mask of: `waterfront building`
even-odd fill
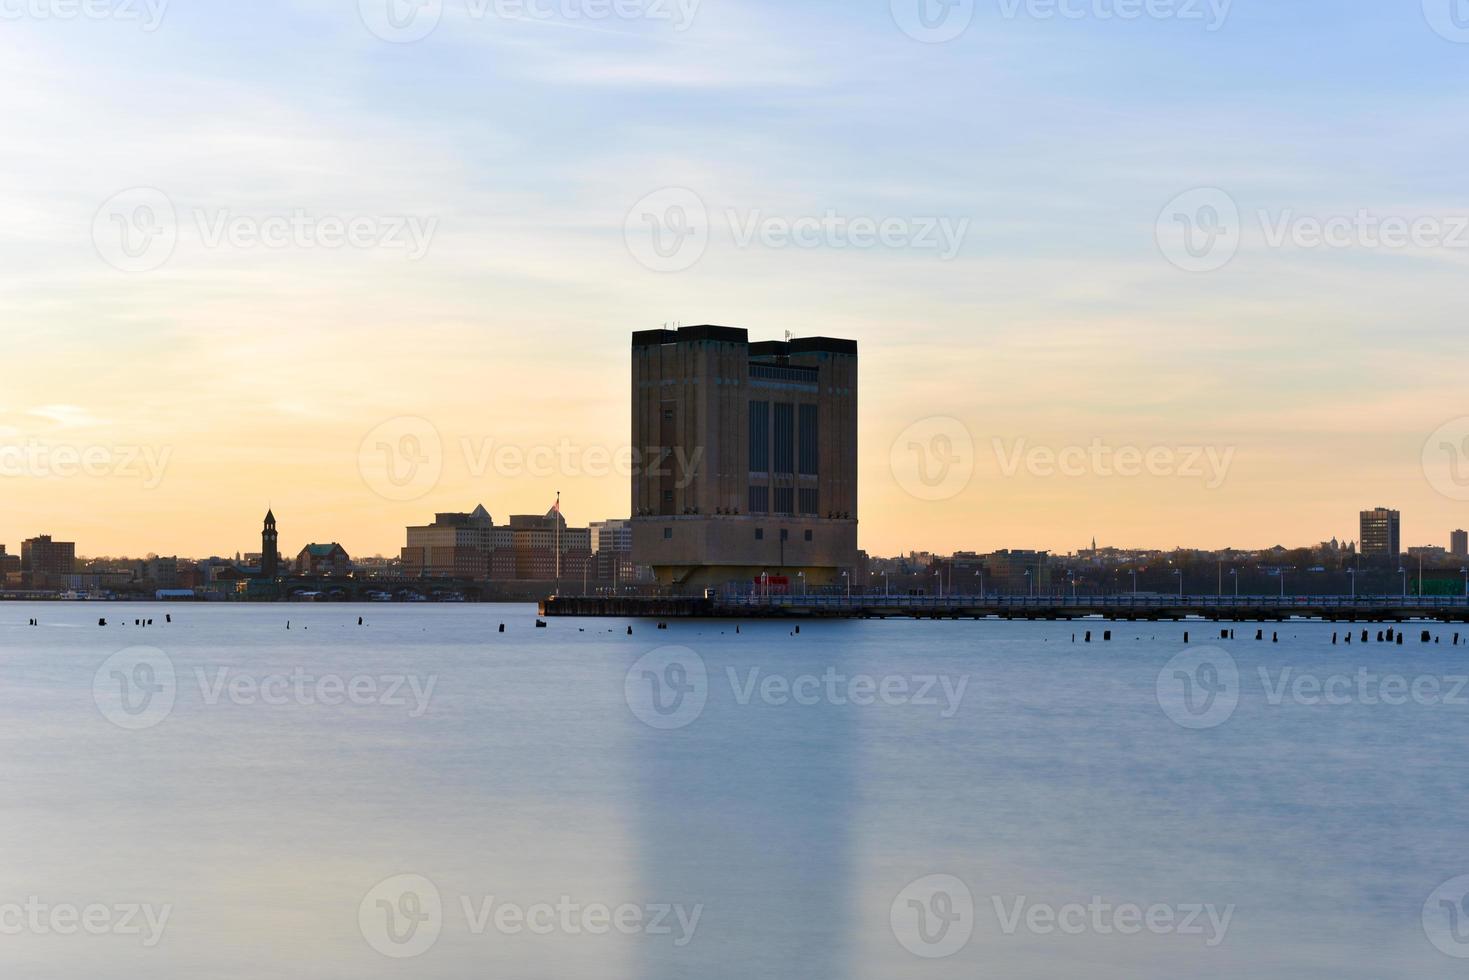
[[[491,557],[495,547],[495,529],[492,517],[482,504],[469,513],[439,513],[432,524],[407,527],[407,545],[400,551],[404,574],[417,577],[441,577],[481,580],[489,578]]]
[[[1369,561],[1390,562],[1398,560],[1401,555],[1401,516],[1399,511],[1380,507],[1372,510],[1362,511],[1360,515],[1360,554]]]
[[[1469,557],[1469,532],[1461,529],[1452,531],[1450,553],[1457,558],[1464,558]]]
[[[632,335],[632,443],[639,462],[631,479],[633,556],[638,564],[652,566],[660,584],[693,593],[711,587],[744,592],[763,579],[803,580],[808,587],[837,586],[842,572],[855,569],[857,556],[858,349],[855,341],[818,337],[751,343],[745,329],[705,325],[638,332]]]
[[[298,576],[323,577],[346,577],[352,574],[352,565],[349,555],[339,543],[334,542],[325,544],[307,544],[296,558],[295,571]]]
[[[41,535],[22,542],[21,570],[36,575],[71,575],[75,569],[75,544],[71,542],[54,541],[50,535]]]
[[[400,553],[404,575],[498,581],[555,581],[559,568],[561,577],[570,581],[591,573],[592,529],[571,527],[555,507],[544,515],[512,515],[507,524],[497,525],[482,504],[470,513],[438,513],[433,524],[407,528],[407,543]]]

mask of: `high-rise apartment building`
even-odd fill
[[[1451,537],[1450,552],[1454,557],[1463,558],[1469,557],[1469,531],[1460,529],[1452,532]]]
[[[1383,508],[1376,508],[1360,513],[1360,553],[1364,559],[1392,562],[1401,557],[1401,516],[1399,511]]]
[[[741,589],[768,578],[803,579],[807,587],[837,584],[840,574],[855,567],[857,555],[857,465],[858,353],[856,341],[816,337],[750,344],[746,330],[707,325],[635,332],[632,339],[632,441],[639,463],[632,478],[633,550],[635,562],[653,567],[660,583],[689,592],[711,587]]]
[[[21,567],[23,571],[39,574],[70,575],[75,571],[75,543],[55,541],[48,535],[42,535],[22,542]]]

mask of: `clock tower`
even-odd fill
[[[262,534],[261,577],[265,579],[273,579],[277,576],[279,556],[277,541],[276,521],[272,511],[268,510],[264,520]]]

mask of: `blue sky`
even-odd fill
[[[366,27],[382,0],[167,4],[151,32],[115,0],[107,18],[56,19],[67,0],[5,0],[8,57],[0,68],[0,201],[9,219],[0,231],[0,350],[13,374],[0,398],[0,429],[13,439],[61,439],[47,405],[80,410],[96,427],[65,438],[174,448],[171,478],[148,492],[126,484],[14,483],[24,512],[0,521],[0,541],[77,524],[84,505],[110,507],[69,532],[103,550],[223,551],[211,517],[145,536],[116,529],[204,498],[221,502],[229,526],[252,523],[262,495],[362,552],[395,551],[403,523],[483,499],[495,513],[540,510],[557,488],[569,491],[574,520],[624,513],[626,483],[613,477],[473,475],[451,465],[432,496],[389,504],[365,490],[354,462],[361,435],[385,417],[429,417],[445,434],[535,446],[567,438],[611,446],[626,441],[626,333],[674,320],[855,337],[863,343],[864,546],[883,553],[909,547],[1074,547],[1094,535],[1117,544],[1269,545],[1351,535],[1357,508],[1398,502],[1412,543],[1435,542],[1465,522],[1462,503],[1435,489],[1419,461],[1428,433],[1465,414],[1463,248],[1271,247],[1257,218],[1372,213],[1449,222],[1464,213],[1462,94],[1469,48],[1434,31],[1422,2],[1232,2],[1222,23],[1177,18],[1103,19],[1116,0],[1066,3],[1079,17],[1036,17],[1045,0],[976,2],[970,27],[948,43],[922,43],[900,29],[910,1],[794,4],[701,0],[684,31],[659,18],[589,18],[580,0],[556,0],[571,15],[532,20],[470,15],[469,0],[446,0],[439,27],[417,43],[387,43]],[[976,460],[974,483],[945,501],[915,501],[888,469],[889,448],[904,429],[933,416],[962,420],[986,459],[994,439],[1060,447],[1089,444],[1234,447],[1237,461],[1222,488],[1168,479],[1006,477]],[[390,249],[208,247],[192,214],[263,217],[297,211],[343,218],[417,216],[433,223],[431,250],[416,260]],[[827,215],[965,224],[952,259],[918,247],[739,246],[731,226],[744,221]],[[120,190],[159,188],[181,216],[178,246],[161,268],[126,273],[99,259],[93,221]],[[1238,255],[1212,272],[1184,272],[1159,249],[1159,211],[1192,188],[1222,188],[1243,215]],[[691,189],[708,209],[709,245],[694,265],[669,273],[640,265],[626,239],[630,208],[663,188]]]

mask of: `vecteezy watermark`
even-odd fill
[[[1215,948],[1224,942],[1236,908],[1232,903],[1221,907],[1211,903],[1154,904],[1112,903],[1099,896],[1092,896],[1089,901],[1054,904],[1032,901],[1026,896],[1003,897],[995,894],[991,900],[1002,934],[1010,937],[1022,931],[1035,936],[1064,935],[1140,935],[1201,937],[1206,948]]]
[[[1085,901],[1054,903],[1033,901],[1027,896],[991,895],[990,902],[1000,934],[1009,937],[1023,932],[1032,936],[1141,935],[1199,937],[1206,948],[1214,948],[1224,943],[1236,909],[1232,903],[1221,907],[1212,903],[1144,904],[1110,901],[1096,894]],[[950,874],[933,874],[914,881],[900,891],[890,909],[890,926],[900,945],[919,958],[934,959],[952,956],[966,948],[977,925],[978,909],[966,882]]]
[[[444,919],[442,897],[434,883],[422,875],[402,874],[385,879],[369,890],[359,905],[358,918],[360,932],[369,945],[380,954],[395,959],[413,958],[427,952],[435,945],[443,929]]]
[[[429,711],[438,677],[407,674],[353,675],[308,672],[299,666],[289,671],[257,675],[226,666],[194,667],[192,674],[201,704],[207,708],[227,704],[238,706],[387,708],[401,710],[411,719],[421,718]],[[177,703],[181,684],[172,658],[155,647],[131,647],[112,655],[96,670],[93,680],[93,699],[104,719],[131,732],[151,728],[169,718]]]
[[[938,44],[953,40],[961,36],[971,24],[975,13],[975,0],[890,0],[891,11],[895,23],[908,36],[923,43]]]
[[[659,730],[675,730],[691,725],[702,713],[709,697],[709,677],[706,665],[701,656],[689,648],[680,646],[665,646],[653,650],[639,658],[625,674],[624,698],[634,716],[650,727]]]
[[[116,936],[140,939],[143,947],[149,949],[157,947],[162,940],[174,908],[172,904],[154,905],[147,903],[90,903],[83,905],[64,902],[45,902],[38,896],[32,895],[20,902],[0,902],[0,936],[72,936],[80,934],[91,936]]]
[[[1310,672],[1298,672],[1291,666],[1274,671],[1262,666],[1257,669],[1267,705],[1280,706],[1288,702],[1302,706],[1342,706],[1358,704],[1372,706],[1469,706],[1469,675],[1425,675],[1379,674],[1362,667],[1351,674],[1335,673],[1324,676]]]
[[[1024,18],[1044,21],[1057,20],[1131,21],[1148,20],[1201,24],[1206,32],[1217,32],[1225,25],[1234,0],[997,0],[1001,16],[1009,21]]]
[[[415,416],[400,416],[384,421],[368,433],[359,446],[358,470],[367,486],[384,499],[397,502],[406,502],[422,498],[436,487],[442,475],[444,463],[443,442],[436,427],[429,420]]]
[[[624,222],[625,242],[634,259],[652,272],[680,272],[691,268],[705,255],[714,231],[722,231],[735,248],[854,250],[890,249],[935,253],[943,261],[955,259],[967,237],[971,219],[940,216],[877,216],[847,214],[831,208],[818,215],[771,215],[760,209],[725,209],[719,221],[711,221],[710,213],[702,198],[689,188],[664,188],[643,197],[629,211]]]
[[[435,489],[448,463],[459,462],[470,477],[478,481],[491,474],[503,479],[596,478],[629,478],[638,475],[672,478],[675,489],[685,489],[699,476],[705,457],[704,447],[686,448],[612,446],[579,443],[568,439],[542,443],[516,443],[491,437],[460,435],[448,451],[435,423],[418,416],[402,416],[381,423],[365,436],[358,449],[358,470],[368,488],[386,499],[403,502],[419,499]]]
[[[1202,24],[1206,32],[1218,32],[1225,24],[1234,0],[997,0],[999,15],[1006,20],[1031,19],[1041,21],[1130,21],[1147,20]],[[893,20],[904,33],[918,41],[935,44],[953,40],[966,32],[972,23],[975,12],[975,0],[890,0]]]
[[[1424,444],[1422,455],[1422,467],[1427,480],[1434,490],[1447,498],[1458,501],[1469,501],[1469,416],[1461,416],[1445,423],[1432,433]]]
[[[1161,708],[1170,719],[1181,727],[1193,730],[1209,729],[1224,724],[1234,713],[1240,701],[1240,678],[1237,664],[1229,653],[1216,647],[1200,647],[1180,652],[1160,670],[1156,680],[1156,697]]]
[[[684,448],[584,445],[565,439],[552,443],[525,445],[497,441],[492,438],[461,437],[460,445],[469,474],[478,480],[491,472],[502,478],[515,479],[525,477],[544,479],[556,476],[579,478],[631,477],[636,475],[671,476],[677,489],[687,489],[699,473],[705,454],[704,447]]]
[[[1225,267],[1238,253],[1242,236],[1241,218],[1237,203],[1229,194],[1218,188],[1199,188],[1182,193],[1166,204],[1160,212],[1155,225],[1155,237],[1158,247],[1167,260],[1187,272],[1211,272]]]
[[[577,25],[596,25],[616,21],[643,21],[667,26],[675,32],[686,32],[692,25],[702,0],[464,0],[463,14],[471,21],[483,21],[492,18],[513,21],[549,22]],[[445,0],[359,0],[359,12],[363,23],[374,36],[391,43],[411,43],[424,39],[434,32],[444,18]]]
[[[23,444],[0,444],[0,478],[70,479],[74,478],[136,480],[148,491],[161,485],[172,454],[172,447],[118,446],[54,444],[28,438]]]
[[[468,935],[478,937],[492,932],[503,936],[600,936],[612,934],[655,937],[681,949],[693,941],[704,913],[703,904],[581,901],[563,893],[553,901],[513,902],[494,895],[465,895],[458,896],[457,907]],[[407,874],[391,877],[373,887],[359,904],[359,928],[371,948],[388,957],[401,959],[419,956],[431,949],[445,929],[448,916],[438,887],[423,875]]]
[[[1002,475],[1010,479],[1023,469],[1028,475],[1044,478],[1118,477],[1129,479],[1145,476],[1202,481],[1206,489],[1216,489],[1223,485],[1236,452],[1236,448],[1199,445],[1171,446],[1164,445],[1140,446],[1129,445],[1113,446],[1094,438],[1089,444],[1054,447],[1029,444],[1024,437],[1010,441],[995,438],[992,445]]]
[[[709,245],[710,225],[708,210],[700,196],[689,188],[671,187],[654,191],[634,204],[624,219],[624,239],[630,253],[638,263],[654,272],[680,272],[689,269],[701,259]]]
[[[890,908],[890,927],[900,946],[916,956],[927,959],[939,959],[951,956],[963,949],[971,939],[975,925],[975,908],[972,894],[964,881],[952,875],[934,874],[915,880],[903,888],[895,898]]]
[[[1464,0],[1422,0],[1423,13],[1430,27],[1443,38],[1456,43],[1469,44],[1469,3]]]
[[[722,679],[728,684],[735,704],[744,707],[757,703],[771,707],[811,707],[822,705],[838,707],[907,706],[936,709],[941,719],[951,719],[960,711],[970,677],[929,674],[889,675],[847,674],[830,665],[823,672],[794,674],[766,671],[756,666],[743,671],[726,666]],[[688,647],[670,646],[656,649],[640,658],[625,675],[624,696],[633,715],[654,729],[671,730],[690,726],[702,713],[710,696],[711,678],[703,658]]]
[[[1089,443],[1054,446],[1031,443],[1026,437],[1011,439],[993,438],[989,444],[999,476],[1010,479],[1023,473],[1036,478],[1152,478],[1197,481],[1210,491],[1223,486],[1236,454],[1236,447],[1199,444],[1176,445],[1148,445],[1112,444],[1095,437]],[[918,500],[934,502],[953,499],[969,487],[979,462],[975,441],[967,424],[953,417],[937,416],[918,421],[908,427],[891,443],[889,459],[891,472],[900,487]]]
[[[106,263],[123,272],[136,273],[158,270],[172,258],[184,233],[192,244],[205,249],[262,250],[377,250],[403,252],[408,261],[419,261],[428,254],[438,227],[438,218],[414,215],[353,213],[349,214],[317,213],[301,207],[274,213],[241,213],[228,208],[190,208],[182,221],[170,196],[156,188],[139,187],[121,191],[103,204],[94,217],[92,235],[98,254]]]
[[[173,662],[161,649],[139,646],[122,650],[108,657],[94,674],[93,685],[94,702],[103,716],[119,728],[134,731],[150,728],[162,722],[172,712],[177,694],[177,677]]]
[[[1422,925],[1426,936],[1433,946],[1447,956],[1459,959],[1469,959],[1469,875],[1462,875],[1446,881],[1429,895],[1422,909]]]
[[[0,21],[108,21],[136,24],[145,32],[151,33],[159,30],[171,0],[0,0]]]
[[[945,416],[936,416],[917,421],[902,431],[890,447],[890,467],[898,484],[911,495],[920,500],[933,502],[951,499],[962,493],[972,481],[976,463],[975,443],[968,427],[960,420]]]
[[[1278,210],[1258,209],[1253,216],[1261,242],[1270,249],[1396,251],[1409,250],[1469,249],[1469,214],[1389,214],[1362,207],[1351,213],[1305,214],[1291,207]],[[1219,188],[1199,188],[1180,195],[1164,207],[1157,220],[1156,235],[1160,250],[1171,263],[1188,272],[1210,272],[1225,267],[1236,255],[1248,226],[1234,197]]]

